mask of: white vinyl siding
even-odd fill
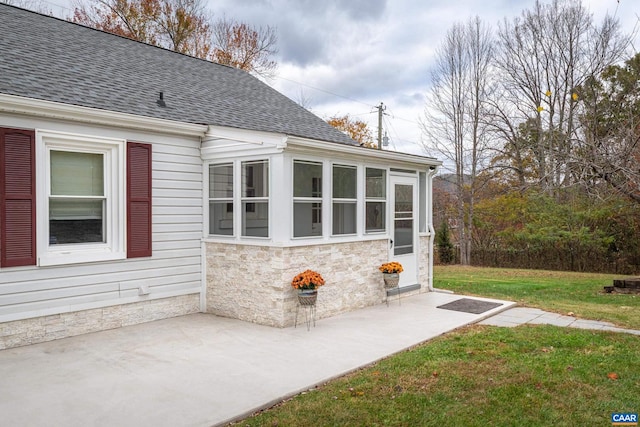
[[[0,269],[0,322],[116,305],[189,294],[197,294],[201,291],[202,275],[202,257],[201,240],[203,233],[203,218],[202,167],[198,138],[182,138],[132,131],[119,131],[80,125],[63,125],[42,120],[11,123],[11,125],[26,128],[63,130],[68,132],[149,143],[153,145],[152,174],[153,178],[152,199],[152,230],[153,256],[149,257],[46,267],[16,267]],[[139,295],[139,286],[149,287],[149,295]],[[7,125],[9,120],[0,115],[0,125]]]

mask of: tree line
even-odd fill
[[[607,15],[598,23],[579,0],[553,0],[549,3],[536,2],[519,16],[491,26],[477,18],[452,26],[437,50],[422,125],[425,150],[443,160],[452,171],[442,188],[435,187],[435,219],[440,260],[473,264],[580,270],[635,272],[640,262],[640,243],[636,245],[640,207],[640,54],[630,52],[633,35],[623,33],[617,20]],[[225,17],[214,19],[201,0],[75,0],[73,14],[69,20],[150,44],[238,68],[268,79],[276,73],[277,34],[275,27],[257,27]],[[367,124],[348,115],[331,117],[327,121],[367,147],[377,146]],[[0,0],[44,11],[39,0]]]
[[[460,263],[559,269],[634,272],[640,260],[640,246],[636,244],[639,219],[640,196],[640,55],[631,51],[633,34],[623,33],[617,20],[607,15],[598,23],[579,0],[554,0],[549,3],[536,2],[516,18],[503,20],[494,28],[477,18],[452,26],[436,53],[436,64],[431,73],[432,84],[422,124],[426,150],[443,159],[452,170],[448,180],[450,191],[440,195],[440,221],[446,221],[457,250],[455,260]]]

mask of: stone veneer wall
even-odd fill
[[[295,247],[269,247],[222,243],[206,243],[207,272],[206,311],[218,315],[276,327],[286,327],[294,324],[297,299],[296,292],[289,283],[295,275],[307,269],[317,271],[324,277],[326,284],[319,289],[317,305],[317,319],[384,302],[386,296],[378,266],[387,261],[388,239],[382,240],[323,244]]]
[[[427,292],[429,291],[429,248],[429,236],[420,235],[419,240],[420,252],[418,269],[418,279],[421,286],[420,293]]]
[[[200,298],[198,294],[180,296],[93,309],[52,315],[0,323],[0,350],[15,347],[43,342],[94,332],[117,328],[162,319],[200,312]]]

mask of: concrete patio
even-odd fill
[[[546,312],[537,308],[523,307],[518,307],[497,314],[480,322],[483,325],[487,325],[505,327],[513,327],[525,324],[535,325],[540,324],[554,325],[554,326],[606,331],[628,333],[636,335],[640,335],[640,331],[628,329],[620,328],[609,322],[581,319],[572,316]]]
[[[290,396],[452,330],[481,320],[513,306],[512,302],[500,301],[503,305],[479,315],[435,308],[463,297],[458,295],[433,292],[400,299],[391,298],[389,306],[383,304],[320,320],[308,331],[304,322],[296,328],[278,329],[205,314],[197,314],[17,348],[0,351],[0,411],[3,425],[126,426],[206,426],[219,425],[241,418]]]

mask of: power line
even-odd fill
[[[322,88],[314,86],[281,76],[275,76],[275,78],[285,80],[300,86],[324,93],[339,98],[362,105],[363,105],[371,109],[367,112],[360,112],[356,114],[348,114],[353,117],[370,115],[376,113],[378,107],[370,103],[366,102]],[[46,4],[51,7],[50,13],[57,15],[63,19],[69,19],[62,17],[66,13],[70,13],[74,10],[68,1],[64,4],[59,3],[49,0],[33,0],[34,3]],[[392,141],[394,148],[397,148],[394,140],[417,144],[415,141],[401,140],[398,135],[397,131],[385,117],[385,129],[393,129],[395,136]],[[396,120],[399,120],[416,125],[420,124],[414,120],[403,118],[391,113],[391,117]]]
[[[421,125],[421,123],[415,120],[413,120],[397,116],[392,110],[391,110],[389,114],[393,119],[401,120],[412,124],[419,125],[417,126]]]
[[[375,113],[374,109],[378,107],[372,104],[344,95],[340,94],[321,88],[314,86],[281,76],[275,76],[275,78],[285,80],[296,84],[305,87],[333,96],[370,107],[372,110],[367,113],[352,114],[352,116],[361,116]],[[74,8],[47,0],[38,0],[38,2],[47,4],[60,10],[63,10],[67,12],[72,12]],[[402,120],[410,123],[418,125],[416,121],[396,116],[397,115],[392,114],[394,119]]]
[[[400,138],[400,134],[393,124],[394,123],[390,120],[385,119],[385,127],[390,130],[391,138],[389,138],[391,143],[395,150],[398,150],[398,145],[397,147],[396,142],[404,146],[411,145],[421,149],[422,151],[423,147],[419,142],[419,138],[411,139]]]
[[[371,108],[370,112],[353,114],[347,113],[350,117],[355,117],[368,115],[376,113],[379,107],[377,106],[371,106],[371,104],[343,95],[338,94],[334,92],[299,82],[295,80],[279,76],[274,77],[289,81],[298,85],[322,92],[330,95],[370,107]],[[378,144],[380,144],[380,134],[378,137]],[[411,122],[410,120],[405,119],[406,121]],[[396,148],[394,142],[393,146]]]
[[[328,94],[334,96],[354,102],[371,107],[373,110],[367,113],[351,114],[353,116],[359,116],[376,113],[378,106],[373,106],[369,103],[349,97],[345,95],[341,95],[331,91],[313,86],[280,76],[276,76],[275,78],[289,81],[296,84]],[[395,119],[400,120],[416,125],[421,125],[417,121],[401,117],[391,113],[391,116]]]
[[[281,76],[277,76],[274,78],[279,79],[286,80],[299,85],[322,92],[326,93],[330,95],[345,99],[354,102],[362,104],[372,108],[371,103],[367,103],[347,96],[342,95],[323,89],[316,87],[303,83],[287,78]]]
[[[31,2],[30,1],[28,6],[23,6],[23,7],[37,11],[39,4],[46,4],[53,8],[45,13],[51,13],[55,16],[61,19],[68,19],[71,15],[63,16],[64,12],[72,14],[75,8],[68,2],[65,4],[57,3],[52,1],[44,0],[35,0]],[[57,16],[58,13],[61,16]]]

